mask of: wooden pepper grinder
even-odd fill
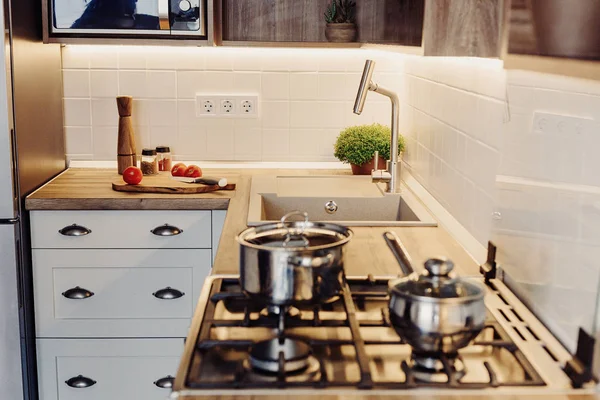
[[[117,149],[118,174],[122,174],[125,169],[130,166],[137,166],[136,161],[136,149],[134,132],[131,118],[133,97],[129,96],[117,96],[117,105],[119,116],[118,138]]]

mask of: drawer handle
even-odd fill
[[[154,235],[161,236],[175,236],[180,234],[183,233],[183,230],[177,227],[168,224],[164,224],[153,229],[151,231]]]
[[[68,299],[77,299],[75,300],[85,299],[93,296],[95,294],[94,293],[86,289],[77,286],[74,288],[69,289],[61,294]]]
[[[167,288],[161,289],[159,290],[154,293],[153,292],[153,296],[159,299],[165,300],[169,300],[176,299],[182,297],[185,293],[178,290],[170,287],[165,287]]]
[[[75,224],[73,224],[65,227],[57,231],[61,234],[65,236],[84,236],[90,234],[92,231],[86,227]]]
[[[154,385],[160,388],[167,389],[171,389],[173,385],[174,377],[169,375],[168,376],[161,378],[154,382]]]
[[[96,384],[98,382],[90,378],[79,375],[80,376],[73,377],[64,382],[69,386],[73,388],[87,388],[92,386]]]

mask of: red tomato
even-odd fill
[[[136,185],[140,183],[142,180],[143,176],[142,171],[138,168],[134,166],[129,166],[131,167],[126,168],[123,173],[123,180],[127,183],[132,185]]]
[[[195,178],[202,177],[202,169],[195,165],[189,165],[185,171],[185,176]]]
[[[188,167],[184,164],[182,163],[178,163],[174,165],[171,170],[171,175],[174,176],[185,176],[185,172],[187,168]]]

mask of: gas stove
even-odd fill
[[[487,314],[485,327],[472,343],[455,354],[415,354],[410,346],[402,341],[391,326],[388,311],[388,282],[392,277],[347,277],[338,296],[330,302],[307,308],[261,307],[243,295],[237,276],[211,276],[205,283],[174,386],[174,398],[215,394],[260,393],[266,389],[280,389],[290,391],[336,390],[336,393],[358,390],[370,390],[374,392],[407,391],[435,388],[436,392],[486,390],[515,393],[563,392],[594,393],[595,382],[575,383],[563,368],[573,358],[552,335],[500,280],[492,279],[487,282],[486,304]]]

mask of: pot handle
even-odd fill
[[[283,247],[287,247],[290,242],[294,239],[298,239],[302,240],[302,247],[308,247],[310,243],[304,235],[304,231],[309,220],[308,213],[299,211],[293,211],[286,214],[280,219],[281,226],[285,227],[288,219],[293,216],[298,215],[304,217],[304,222],[301,228],[296,232],[292,232],[292,228],[287,228],[287,232],[286,237],[283,243]]]
[[[327,268],[331,266],[334,261],[334,257],[331,253],[327,255],[322,257],[298,256],[290,256],[288,259],[288,264],[299,267],[323,268]]]
[[[398,236],[394,231],[388,231],[383,234],[384,238],[398,262],[403,273],[407,276],[415,272],[410,258],[404,246],[401,242]]]

